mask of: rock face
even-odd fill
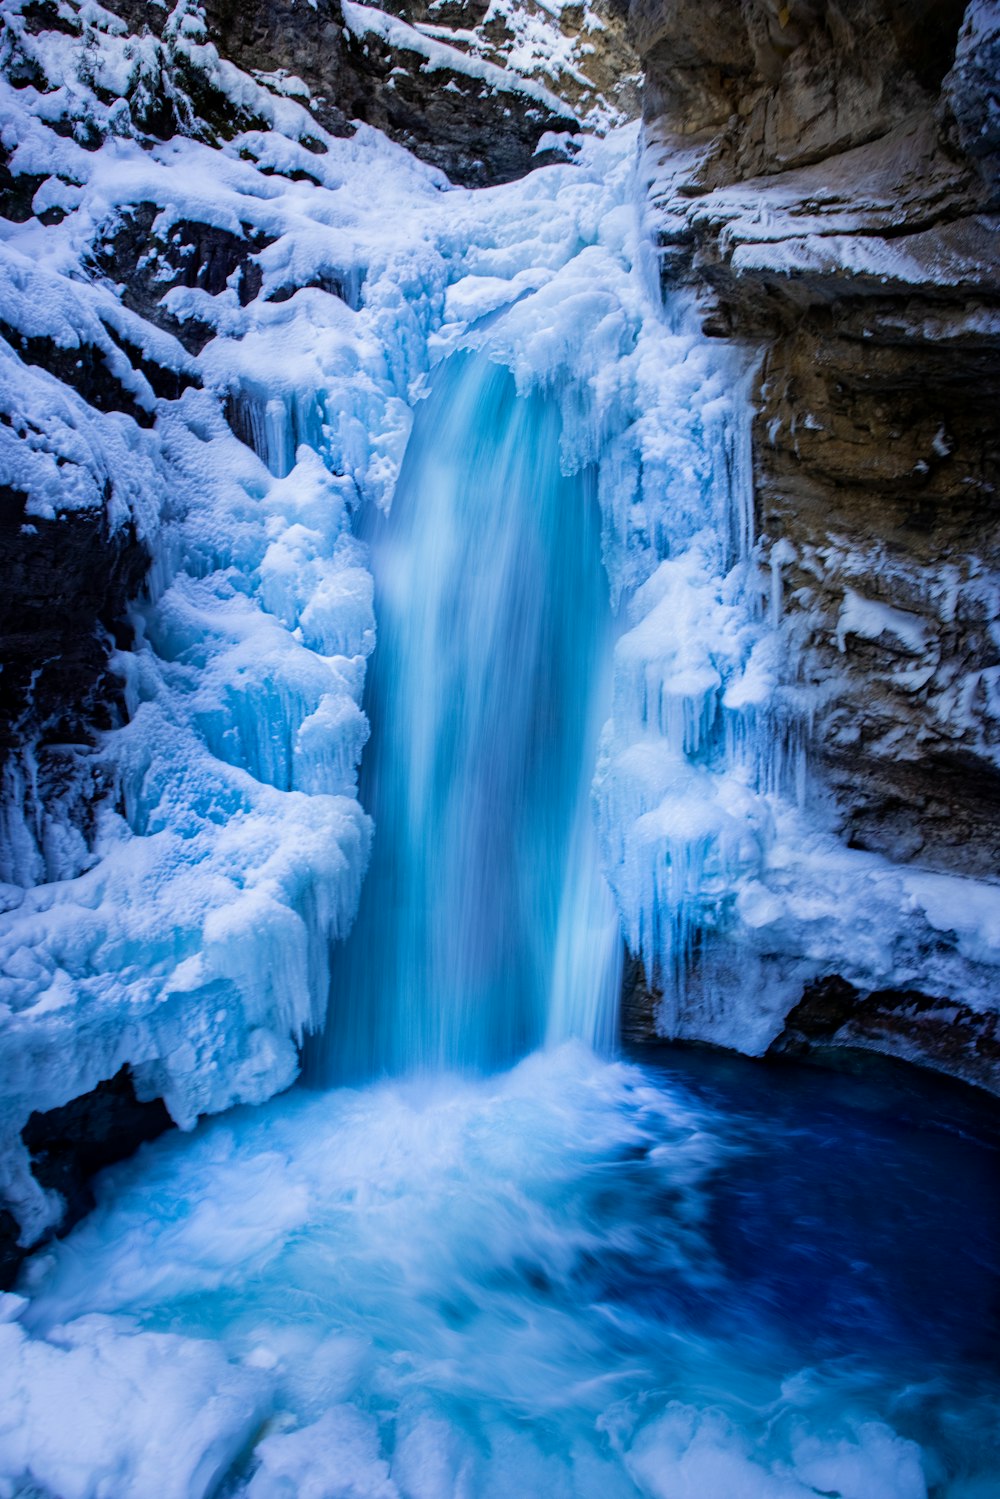
[[[0,817],[0,879],[12,883],[61,878],[86,862],[93,807],[108,790],[100,766],[91,763],[92,732],[108,726],[121,711],[121,684],[108,670],[108,656],[121,625],[126,603],[138,591],[148,567],[149,555],[128,526],[112,533],[104,510],[75,513],[50,520],[23,521],[25,496],[9,489],[0,498],[0,541],[4,557],[4,586],[0,602],[0,754],[3,758],[4,794]],[[73,848],[67,847],[68,829],[74,829]]]
[[[258,0],[248,5],[226,0],[210,0],[205,12],[210,33],[223,55],[254,72],[285,72],[302,79],[316,102],[315,115],[328,130],[345,133],[354,119],[375,126],[463,184],[475,186],[510,180],[530,169],[535,148],[544,132],[573,130],[576,122],[554,97],[532,99],[511,87],[499,72],[488,79],[462,71],[460,54],[451,54],[411,27],[392,24],[392,18],[360,6],[341,6],[337,0],[321,0],[315,7],[298,5],[289,0]],[[467,18],[475,24],[480,12],[473,9]]]
[[[784,668],[777,701],[788,723],[806,727],[815,801],[825,805],[846,842],[904,864],[989,879],[1000,874],[1000,531],[997,526],[1000,473],[1000,104],[1000,11],[995,4],[883,0],[748,0],[691,5],[632,0],[629,27],[647,70],[646,108],[665,280],[699,287],[708,333],[746,340],[763,348],[752,429],[759,558],[770,575],[770,606],[781,622]],[[997,1070],[960,1062],[962,1047],[944,1043],[947,1027],[923,1020],[920,997],[912,997],[900,1051],[997,1086]],[[900,1005],[872,995],[868,1008],[900,1014]],[[893,1025],[885,1023],[878,1045],[893,1050]]]
[[[783,1035],[772,1045],[769,1055],[794,1057],[862,1050],[885,1052],[920,1063],[931,1062],[936,1068],[996,1092],[1000,1070],[1000,1017],[994,1012],[985,1014],[953,1001],[939,1001],[916,991],[878,990],[865,996],[835,976],[807,986],[802,999],[788,1017]]]
[[[100,1171],[128,1157],[143,1143],[155,1138],[171,1126],[170,1116],[159,1098],[144,1103],[136,1097],[133,1080],[127,1067],[114,1077],[63,1106],[48,1111],[32,1113],[21,1134],[31,1158],[34,1176],[45,1189],[59,1193],[65,1207],[58,1231],[65,1234],[95,1205],[90,1180]],[[11,1288],[24,1253],[18,1246],[17,1224],[10,1213],[0,1212],[0,1291]]]
[[[584,124],[598,129],[641,113],[642,76],[638,59],[627,34],[625,8],[613,0],[579,0],[553,8],[532,0],[390,0],[383,8],[470,56],[479,57],[507,70],[509,78],[528,77],[545,83]]]
[[[449,44],[451,30],[436,24],[417,29],[427,18],[427,7],[393,4],[382,11],[371,6],[326,0],[306,5],[290,0],[208,0],[202,10],[208,39],[223,57],[289,95],[308,98],[317,123],[332,134],[350,134],[355,121],[375,126],[462,185],[480,186],[514,179],[536,165],[535,150],[544,134],[572,132],[578,125],[571,108],[539,82],[528,82]],[[153,93],[160,105],[149,113],[153,133],[172,134],[184,115],[170,101],[179,91],[187,91],[200,127],[233,132],[232,104],[212,95],[211,83],[182,76]],[[113,0],[109,8],[123,17],[131,30],[163,36],[168,10],[144,0]],[[487,7],[475,3],[449,7],[448,21],[464,38],[484,19]]]

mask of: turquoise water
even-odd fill
[[[96,1212],[27,1268],[20,1323],[68,1361],[95,1348],[86,1386],[53,1405],[45,1384],[32,1410],[47,1484],[88,1499],[175,1494],[300,1499],[987,1499],[1000,1493],[1000,1234],[997,1115],[912,1073],[849,1079],[676,1050],[628,1061],[612,1056],[620,942],[594,849],[589,788],[607,696],[612,635],[591,475],[562,473],[556,407],[542,394],[519,399],[507,370],[472,355],[448,361],[419,409],[392,515],[369,525],[380,634],[367,706],[374,726],[362,794],[378,825],[358,923],[335,964],[329,1026],[309,1059],[314,1086],[164,1138],[101,1180]],[[208,1371],[192,1414],[186,1369]],[[154,1417],[164,1445],[148,1450]]]
[[[364,761],[360,799],[375,819],[376,838],[357,922],[335,962],[326,1037],[310,1069],[316,1080],[357,1080],[388,1073],[504,1066],[547,1040],[574,1036],[607,1047],[614,1034],[621,945],[611,897],[598,868],[589,795],[600,727],[609,709],[612,629],[593,473],[562,474],[559,407],[542,393],[519,399],[510,372],[481,355],[458,355],[438,369],[429,398],[419,404],[390,518],[374,513],[368,526],[379,633],[366,706],[374,730]]]

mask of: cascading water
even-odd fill
[[[66,1242],[33,1262],[13,1307],[0,1300],[0,1473],[32,1471],[32,1489],[73,1499],[209,1499],[796,1499],[984,1499],[993,1492],[996,1391],[988,1300],[1000,1249],[987,1202],[996,1153],[944,1099],[941,1129],[925,1105],[877,1085],[800,1082],[778,1089],[748,1063],[676,1058],[668,1070],[595,1057],[612,1012],[619,942],[594,853],[589,784],[606,693],[611,627],[590,475],[561,473],[559,413],[542,394],[520,397],[506,368],[469,354],[447,360],[418,411],[392,514],[371,527],[381,633],[369,702],[374,729],[365,790],[379,824],[360,917],[335,971],[333,1012],[316,1066],[365,1085],[302,1091],[162,1140],[106,1182],[101,1205]],[[576,1035],[498,1074],[517,1051]],[[373,1072],[421,1074],[371,1082]]]
[[[374,736],[366,755],[361,796],[378,828],[357,922],[334,968],[331,1011],[318,1072],[327,1078],[363,1078],[384,1072],[500,1067],[542,1043],[574,1036],[606,1049],[614,1036],[621,944],[613,902],[599,869],[589,794],[598,735],[609,705],[611,622],[593,474],[561,472],[559,408],[541,392],[519,399],[509,371],[481,354],[463,353],[446,360],[417,412],[392,510],[369,523],[380,635],[367,703]]]
[[[995,1142],[978,1111],[928,1086],[801,1075],[707,1054],[609,1061],[621,947],[595,851],[590,789],[600,741],[602,838],[623,911],[666,971],[687,952],[685,935],[736,899],[735,872],[763,870],[768,848],[752,751],[772,748],[762,669],[740,600],[750,560],[719,581],[748,538],[749,510],[733,507],[739,367],[689,326],[669,326],[633,259],[630,147],[592,141],[577,167],[550,168],[495,194],[428,193],[464,277],[436,302],[434,260],[391,228],[394,271],[365,304],[368,366],[326,348],[326,423],[296,358],[281,401],[235,378],[230,414],[280,480],[194,535],[196,558],[254,516],[269,537],[226,564],[220,597],[188,580],[148,622],[232,781],[210,893],[229,877],[249,904],[243,924],[216,919],[201,1012],[185,987],[157,1007],[211,1079],[219,1069],[206,1041],[224,995],[247,1022],[284,1005],[294,1034],[326,1001],[326,935],[346,925],[367,842],[351,779],[366,727],[352,695],[372,640],[368,573],[343,515],[347,497],[362,493],[379,617],[361,798],[378,824],[358,921],[335,962],[328,1026],[310,1061],[325,1090],[302,1090],[171,1133],[98,1182],[97,1210],[28,1263],[16,1296],[0,1297],[0,1496],[58,1494],[61,1499],[817,1499],[986,1499],[997,1492]],[[370,406],[381,348],[395,350],[401,394],[424,365],[417,306],[443,351],[478,327],[518,377],[480,352],[447,356],[418,404],[390,516],[376,512],[391,485],[406,418],[402,394]],[[249,830],[245,797],[263,794],[290,869],[266,842],[232,863]],[[591,468],[599,467],[605,551],[625,615],[611,694],[613,633]],[[259,1033],[241,1087],[273,1086],[273,1043]],[[191,662],[222,617],[225,665],[199,677]],[[265,626],[245,629],[249,583],[260,588]],[[211,347],[253,362],[252,334]],[[155,921],[157,943],[178,939],[169,921]],[[296,654],[272,647],[279,619]]]

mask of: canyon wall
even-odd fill
[[[896,865],[995,880],[1000,870],[1000,425],[1000,102],[1000,12],[995,4],[874,0],[712,0],[694,5],[631,0],[628,27],[646,69],[645,115],[664,284],[696,287],[710,336],[744,341],[765,351],[754,395],[753,470],[762,597],[781,635],[781,671],[773,706],[790,735],[806,741],[811,808],[852,848],[875,851]],[[870,1043],[996,1086],[1000,1077],[996,1018],[906,987],[869,994],[843,981],[827,959],[775,1046]]]

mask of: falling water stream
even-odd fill
[[[90,1329],[179,1335],[186,1350],[213,1346],[243,1393],[232,1395],[221,1373],[156,1458],[156,1494],[249,1494],[254,1499],[808,1499],[985,1499],[998,1491],[996,1135],[951,1093],[885,1078],[840,1079],[676,1052],[638,1064],[611,1055],[620,959],[616,922],[595,856],[589,789],[607,698],[612,629],[591,475],[561,472],[558,409],[542,394],[519,398],[509,372],[478,355],[448,359],[419,408],[391,515],[369,521],[380,633],[368,703],[373,729],[362,792],[376,822],[375,852],[356,925],[336,964],[327,1032],[310,1060],[314,1087],[164,1139],[103,1179],[98,1210],[27,1272],[25,1326],[54,1338],[73,1317],[107,1315]],[[46,1437],[62,1493],[149,1495],[150,1430],[191,1398],[178,1354],[96,1404],[85,1429]],[[136,1454],[98,1490],[74,1485],[74,1474],[101,1470],[134,1426]],[[189,1459],[196,1432],[215,1421],[217,1434]]]
[[[607,1051],[613,1038],[620,973],[620,940],[613,903],[599,868],[589,795],[599,732],[609,709],[611,622],[593,475],[561,473],[559,407],[540,393],[520,400],[509,371],[482,355],[462,354],[446,362],[417,413],[390,518],[375,512],[369,526],[380,635],[367,703],[375,734],[366,756],[362,795],[378,830],[358,918],[335,968],[322,1074],[337,1081],[424,1070],[498,1068],[548,1041],[576,1036]]]

